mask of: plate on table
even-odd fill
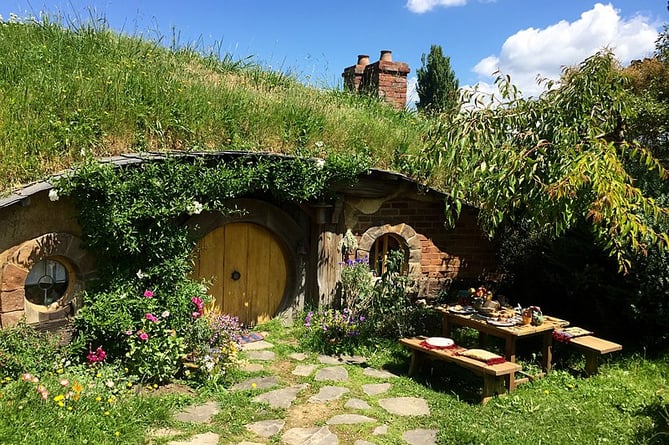
[[[477,312],[475,308],[471,306],[466,306],[456,305],[448,308],[449,312],[457,314],[472,314]]]
[[[446,348],[454,345],[454,341],[452,339],[443,337],[430,337],[425,340],[427,344],[433,347],[442,348]]]

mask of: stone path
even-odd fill
[[[410,427],[411,423],[405,420],[410,416],[429,416],[430,410],[426,400],[414,397],[384,397],[392,388],[392,380],[398,376],[386,371],[367,367],[363,369],[363,375],[381,380],[379,383],[364,384],[358,389],[370,399],[351,397],[352,389],[346,386],[349,381],[349,375],[345,364],[365,365],[365,358],[356,356],[331,357],[322,355],[317,358],[318,364],[303,364],[310,357],[303,353],[293,353],[288,356],[293,362],[292,381],[313,377],[315,381],[325,383],[315,392],[308,383],[286,384],[280,376],[254,377],[231,386],[230,391],[249,391],[252,402],[268,405],[272,408],[288,410],[296,406],[295,401],[300,398],[299,406],[309,412],[309,405],[326,407],[331,403],[341,403],[348,412],[330,416],[323,425],[321,420],[318,425],[285,429],[287,423],[285,418],[256,421],[244,426],[255,437],[250,441],[230,442],[230,445],[263,445],[279,443],[289,445],[339,445],[339,437],[330,428],[339,425],[366,425],[360,438],[355,440],[354,445],[377,445],[373,438],[388,435],[389,425],[359,411],[371,411],[374,406],[379,406],[388,413],[397,417],[395,421],[400,425]],[[254,361],[241,368],[249,373],[269,369],[276,356],[272,349],[274,344],[263,340],[244,345],[243,349],[248,360]],[[211,401],[200,405],[190,407],[175,415],[175,420],[187,423],[210,424],[220,410],[216,402]],[[406,429],[401,437],[407,445],[436,445],[437,430],[421,429]],[[172,440],[167,445],[218,445],[220,437],[212,432],[194,435],[186,440]],[[184,436],[180,430],[163,429],[152,432],[153,437],[169,437]]]

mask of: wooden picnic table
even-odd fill
[[[444,337],[451,337],[453,326],[463,326],[475,329],[479,332],[479,343],[484,346],[487,341],[487,336],[493,336],[503,339],[505,343],[504,355],[507,360],[516,363],[516,356],[517,340],[533,336],[542,336],[542,367],[544,372],[550,372],[552,361],[552,335],[554,330],[570,325],[568,321],[554,317],[544,315],[544,320],[542,324],[537,326],[531,325],[497,326],[489,323],[475,314],[461,314],[452,312],[446,307],[439,306],[435,309],[442,314],[442,329]],[[510,390],[514,389],[516,384],[521,382],[515,380],[512,375],[510,386]]]

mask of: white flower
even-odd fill
[[[143,279],[146,275],[143,273],[141,269],[137,271],[136,275],[139,279]]]
[[[203,209],[203,205],[197,201],[194,200],[191,204],[188,205],[186,209],[188,214],[190,215],[199,214],[201,213]]]
[[[325,160],[321,159],[318,159],[316,162],[316,166],[318,169],[322,169],[325,165]]]
[[[59,200],[58,190],[54,188],[50,190],[48,196],[50,200],[50,201],[54,202]]]
[[[161,315],[162,318],[166,318],[169,317],[170,313],[170,312],[166,310],[167,311],[164,311]]]

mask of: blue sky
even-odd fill
[[[251,56],[255,61],[279,70],[290,72],[317,86],[340,86],[342,69],[355,63],[358,54],[369,54],[371,61],[378,60],[380,50],[392,50],[394,60],[407,62],[411,68],[410,81],[415,81],[416,69],[421,66],[421,55],[428,52],[432,44],[442,45],[462,86],[479,83],[483,89],[490,88],[492,72],[499,69],[506,74],[528,95],[539,91],[535,81],[537,74],[552,78],[558,77],[562,66],[576,64],[604,46],[612,47],[623,64],[635,59],[651,55],[657,34],[669,20],[666,0],[616,0],[598,2],[586,0],[298,0],[291,1],[259,0],[178,1],[174,0],[0,0],[0,16],[9,21],[11,12],[19,17],[38,16],[43,12],[66,17],[68,21],[82,21],[90,17],[105,18],[111,27],[123,32],[171,42],[173,30],[178,31],[181,43],[197,42],[201,48],[219,44],[222,51],[239,60]]]

